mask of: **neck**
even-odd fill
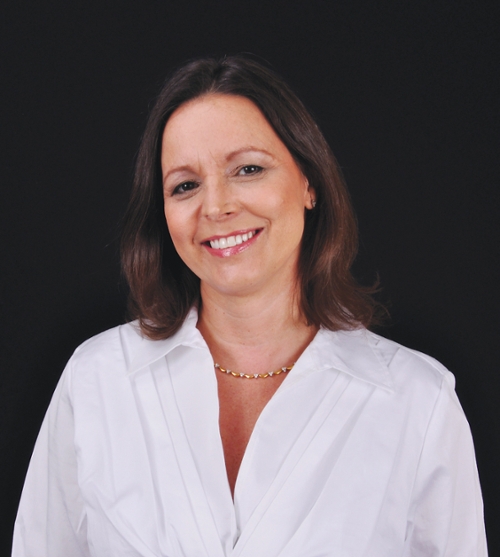
[[[226,367],[232,367],[242,373],[249,371],[256,372],[256,367],[263,372],[293,364],[315,335],[317,329],[307,325],[301,314],[296,293],[294,289],[263,293],[249,297],[233,297],[219,294],[202,286],[202,305],[198,322],[198,328],[204,337],[215,361]]]

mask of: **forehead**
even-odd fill
[[[260,110],[254,103],[245,97],[219,94],[211,94],[188,102],[177,109],[171,116],[166,125],[163,133],[162,148],[162,158],[164,162],[180,155],[187,156],[209,152],[214,155],[224,152],[249,146],[267,150],[272,150],[277,156],[289,154],[287,149]]]

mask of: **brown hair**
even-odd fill
[[[168,338],[179,329],[191,307],[199,302],[199,280],[178,256],[169,235],[163,211],[162,176],[160,162],[162,135],[167,121],[174,111],[189,100],[212,93],[242,96],[252,101],[261,111],[289,151],[316,193],[317,207],[307,211],[298,267],[301,310],[308,323],[334,330],[373,325],[376,320],[377,303],[370,297],[374,289],[359,286],[352,277],[350,270],[357,251],[357,226],[347,191],[336,160],[318,127],[302,103],[283,80],[272,71],[246,57],[232,56],[218,60],[210,58],[195,60],[178,69],[164,86],[151,112],[139,150],[132,193],[125,219],[122,243],[122,266],[130,287],[129,306],[132,317],[138,318],[143,333],[153,339]]]

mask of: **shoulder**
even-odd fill
[[[391,371],[396,376],[401,375],[406,379],[408,379],[407,375],[425,378],[429,381],[440,385],[445,378],[454,382],[453,376],[449,370],[437,360],[431,356],[414,349],[409,348],[386,338],[369,331],[365,331],[366,340],[371,347],[374,353]]]
[[[71,373],[82,375],[93,374],[97,371],[101,372],[107,377],[118,374],[122,376],[128,376],[146,368],[181,345],[189,346],[195,348],[206,348],[206,344],[196,326],[197,320],[197,312],[193,309],[188,315],[181,328],[169,338],[157,340],[153,340],[143,335],[139,326],[136,321],[110,329],[89,339],[76,349],[68,365]]]
[[[92,337],[80,345],[75,351],[67,365],[73,369],[88,370],[105,367],[108,369],[115,369],[126,370],[135,354],[145,343],[150,342],[141,334],[139,326],[136,322],[133,322],[115,327],[105,331]]]
[[[322,350],[318,353],[323,363],[330,361],[333,366],[343,370],[360,379],[396,392],[427,391],[433,390],[437,395],[445,382],[453,391],[454,387],[454,377],[442,364],[432,357],[402,345],[365,329],[361,328],[356,330],[331,332],[322,330]]]
[[[464,415],[455,391],[455,380],[453,374],[444,366],[434,358],[364,329],[351,331],[340,331],[326,334],[328,341],[325,345],[324,355],[330,352],[330,366],[346,372],[356,379],[376,387],[373,398],[380,404],[379,408],[381,415],[391,415],[395,419],[409,419],[422,438],[432,420],[434,424],[455,424],[450,428],[456,431],[466,431],[467,427]]]

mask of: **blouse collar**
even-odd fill
[[[390,391],[394,389],[391,373],[378,346],[381,338],[363,328],[346,331],[331,331],[321,328],[304,353],[306,367],[305,372],[323,371],[329,369],[335,369],[348,374],[353,377]],[[131,375],[148,366],[165,356],[179,346],[187,346],[197,349],[207,349],[206,343],[196,326],[198,317],[197,310],[192,307],[181,328],[172,337],[162,340],[153,340],[142,337],[140,345],[132,357],[126,374]]]
[[[127,374],[130,375],[150,365],[165,356],[177,347],[182,345],[197,348],[208,348],[200,332],[196,327],[198,315],[196,309],[192,308],[188,314],[181,328],[172,336],[166,339],[160,340],[152,340],[143,336],[139,329],[137,322],[133,323],[138,335],[141,335],[141,343],[135,354],[132,355],[131,360],[128,367]]]

